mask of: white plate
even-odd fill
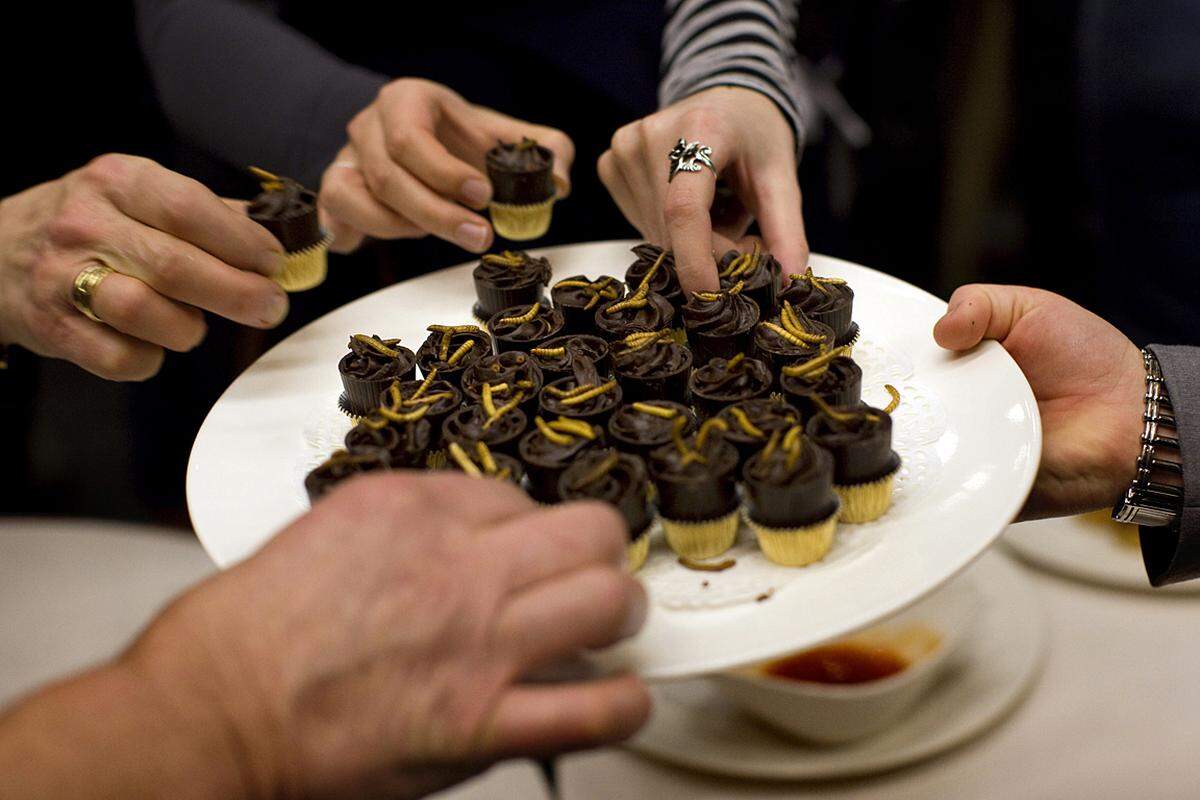
[[[1001,540],[1025,561],[1042,569],[1075,579],[1115,588],[1155,593],[1168,592],[1189,594],[1200,592],[1200,581],[1190,581],[1159,588],[1153,587],[1148,580],[1136,536],[1136,527],[1113,522],[1107,512],[1021,523],[1010,526]]]
[[[979,615],[940,681],[901,723],[871,738],[839,747],[810,746],[778,733],[739,711],[709,680],[654,686],[654,713],[649,724],[627,745],[636,752],[684,767],[742,778],[782,780],[821,780],[857,776],[893,769],[940,753],[978,735],[1002,718],[1018,701],[1038,671],[1046,645],[1045,619],[1031,584],[1015,565],[1000,553],[990,552],[958,580],[972,580],[980,598]]]
[[[759,660],[852,632],[912,603],[962,569],[994,540],[1020,507],[1033,481],[1040,453],[1040,424],[1033,395],[1017,367],[999,345],[988,343],[967,356],[953,357],[935,346],[930,329],[946,307],[942,301],[898,279],[836,259],[813,256],[814,271],[847,279],[856,291],[854,314],[864,333],[853,354],[864,368],[864,396],[872,402],[885,402],[884,381],[898,385],[905,399],[895,416],[895,446],[904,459],[894,508],[877,524],[842,526],[832,553],[819,564],[801,570],[778,568],[766,561],[749,540],[738,547],[739,566],[721,574],[685,571],[658,545],[643,573],[655,602],[642,635],[601,657],[605,665],[630,668],[652,678],[681,678]],[[426,324],[467,322],[474,296],[468,263],[386,288],[348,304],[305,327],[268,352],[230,386],[206,418],[192,450],[187,483],[191,519],[202,543],[222,567],[242,559],[308,507],[301,483],[305,472],[338,446],[349,424],[334,406],[342,386],[335,366],[351,333],[366,332],[401,338],[415,348],[425,337]],[[574,273],[623,275],[633,242],[603,242],[537,251],[552,259],[556,279]]]

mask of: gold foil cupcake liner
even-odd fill
[[[732,547],[736,540],[740,517],[739,511],[735,510],[728,515],[715,519],[697,522],[672,520],[663,517],[661,521],[667,542],[673,551],[680,556],[693,559],[708,559],[723,553]]]
[[[439,449],[429,451],[426,456],[426,468],[430,470],[442,470],[447,464],[447,452],[445,448],[439,448]]]
[[[349,407],[347,395],[344,391],[339,397],[337,403],[339,410],[349,418],[353,422],[356,424],[362,420],[362,416],[351,411]]]
[[[852,485],[833,485],[841,501],[840,521],[853,524],[871,522],[881,517],[889,508],[892,500],[894,481],[898,469],[875,481]]]
[[[630,543],[627,546],[626,552],[629,572],[635,572],[643,566],[647,558],[650,544],[650,529],[648,526],[645,531]]]
[[[686,329],[682,327],[671,328],[672,336],[676,343],[682,346],[688,346],[688,339]]]
[[[285,255],[283,269],[272,279],[287,292],[297,292],[312,289],[324,282],[327,275],[328,263],[328,250],[333,241],[332,234],[326,234],[322,240],[311,246]]]
[[[509,240],[520,241],[536,239],[542,236],[548,231],[552,216],[552,208],[556,198],[552,198],[540,203],[522,205],[493,202],[489,204],[491,220],[496,233]]]
[[[749,516],[745,515],[746,522],[755,533],[760,548],[770,561],[785,566],[800,567],[819,561],[828,553],[832,545],[840,512],[836,511],[824,520],[811,525],[792,528],[772,528],[755,522]]]

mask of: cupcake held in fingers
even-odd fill
[[[627,557],[631,572],[639,569],[644,563],[648,553],[653,511],[649,498],[646,468],[641,458],[610,448],[596,448],[585,453],[563,472],[559,481],[559,493],[563,500],[598,500],[610,504],[620,512],[625,521],[629,534]]]
[[[553,175],[554,153],[531,139],[526,138],[518,143],[500,143],[486,154],[485,162],[493,193],[489,208],[493,226],[497,234],[509,240],[524,241],[539,238],[549,230],[556,193]]]
[[[523,251],[505,251],[498,254],[485,254],[472,273],[477,299],[472,312],[483,323],[500,310],[516,306],[525,306],[544,301],[544,290],[551,278],[551,266],[547,259],[533,256]]]
[[[773,431],[767,445],[747,462],[743,471],[745,489],[747,522],[755,532],[760,548],[771,561],[786,566],[803,566],[822,559],[831,548],[838,519],[839,499],[833,488],[833,460],[829,453],[806,438],[802,426],[796,425],[784,431]]]
[[[890,414],[899,404],[899,393],[890,384],[886,387],[893,400],[883,410],[862,405],[850,408],[832,408],[816,400],[820,412],[808,422],[806,430],[813,442],[829,451],[834,459],[834,487],[841,500],[840,521],[850,523],[870,522],[882,516],[891,505],[894,480],[901,463],[900,457],[892,448],[892,420]]]
[[[520,441],[518,452],[525,467],[529,482],[528,493],[533,499],[545,504],[557,503],[562,499],[559,493],[559,479],[563,472],[584,453],[604,442],[603,429],[580,420],[564,417],[548,422],[538,415],[534,420],[535,428],[526,433]]]
[[[376,335],[354,334],[348,344],[349,352],[339,361],[338,368],[343,384],[344,392],[339,400],[339,407],[347,414],[354,418],[364,416],[377,408],[380,395],[395,380],[405,381],[415,377],[416,356],[412,351],[401,345],[399,339],[383,339]]]
[[[247,209],[248,215],[275,236],[285,249],[284,268],[273,278],[280,287],[289,292],[305,291],[319,285],[326,279],[328,250],[333,238],[320,229],[316,195],[292,179],[278,176],[252,166],[251,171],[260,181],[261,193],[250,202]]]
[[[674,422],[673,442],[652,451],[648,467],[658,495],[659,510],[668,544],[678,555],[693,559],[713,558],[731,548],[737,539],[739,500],[736,487],[738,457],[736,449],[722,438],[725,422],[717,419],[707,420],[693,437],[684,437],[686,421],[681,417]]]

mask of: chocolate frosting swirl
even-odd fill
[[[830,451],[835,461],[835,482],[841,484],[853,484],[880,478],[899,467],[900,457],[891,449],[892,437],[892,417],[884,411],[861,404],[853,409],[841,408],[835,410],[836,417],[826,413],[817,414],[807,424],[806,431],[814,442]]]
[[[548,467],[562,467],[568,465],[580,454],[603,442],[603,431],[597,426],[590,426],[597,437],[591,440],[580,436],[570,436],[570,443],[560,444],[550,440],[538,429],[531,430],[523,436],[519,444],[519,453],[522,459],[528,463]]]
[[[498,473],[508,469],[508,475],[506,480],[520,487],[524,472],[524,467],[518,459],[503,453],[491,452],[492,457],[496,464]],[[453,458],[449,458],[444,469],[460,472],[464,472],[461,467]],[[496,478],[497,476],[483,475],[484,478]]]
[[[549,383],[543,390],[540,397],[541,408],[549,413],[574,417],[598,414],[611,409],[621,403],[621,388],[615,385],[607,391],[596,395],[584,401],[567,403],[568,398],[557,396],[556,391],[568,392],[582,386],[600,387],[604,382],[593,362],[583,357],[576,359],[573,368],[573,375]]]
[[[609,302],[596,311],[595,321],[597,328],[612,335],[619,336],[638,331],[651,331],[671,327],[674,317],[674,310],[669,301],[663,296],[652,291],[646,296],[647,303],[639,307],[627,307],[619,309],[613,313],[607,313],[610,307],[627,300]]]
[[[644,522],[638,530],[631,530],[632,534],[639,533],[649,521],[646,496],[647,474],[645,465],[641,458],[633,455],[617,452],[610,448],[598,448],[584,454],[564,472],[560,482],[561,493],[565,499],[592,499],[604,501],[621,509],[632,499],[635,508],[632,516],[645,517]],[[597,475],[596,471],[608,461],[616,459],[610,468]],[[634,524],[626,515],[632,529]]]
[[[673,304],[682,298],[682,292],[675,267],[673,253],[668,250],[662,264],[651,280],[649,287],[650,291],[660,294]],[[652,244],[645,243],[635,246],[632,251],[637,258],[626,270],[625,280],[630,292],[636,291],[644,278],[664,249]]]
[[[510,351],[495,355],[488,356],[473,363],[464,373],[462,379],[462,390],[470,400],[478,401],[481,397],[484,383],[495,385],[503,383],[507,383],[511,391],[503,397],[512,398],[512,389],[516,388],[527,397],[535,397],[543,386],[543,376],[541,370],[530,355],[520,351]],[[520,383],[529,383],[529,387],[519,387]]]
[[[363,380],[382,380],[398,377],[412,369],[416,360],[415,353],[399,344],[399,339],[381,339],[378,335],[362,338],[357,335],[350,339],[348,346],[350,351],[339,363],[339,372]],[[382,352],[380,348],[393,351],[395,356]],[[368,340],[373,341],[377,346],[372,346]]]
[[[782,271],[782,265],[769,253],[761,252],[749,268],[735,276],[721,276],[720,281],[722,288],[728,289],[739,281],[744,281],[746,289],[757,289],[778,281]],[[723,255],[718,263],[718,270],[720,274],[726,272],[734,260],[744,254],[736,250],[730,250]]]
[[[853,302],[854,292],[847,283],[823,283],[816,281],[807,280],[802,276],[795,276],[780,293],[778,298],[781,305],[785,301],[790,302],[797,310],[812,314],[825,314],[845,308]]]
[[[488,322],[488,327],[494,336],[512,341],[536,341],[555,335],[563,326],[562,312],[557,309],[543,306],[531,320],[523,322],[503,322],[503,320],[522,316],[528,312],[528,307],[518,307],[506,308],[494,315]]]
[[[259,222],[274,220],[293,219],[316,211],[316,194],[293,179],[280,177],[277,182],[272,182],[270,188],[263,191],[252,200],[247,209],[249,216]]]
[[[710,336],[731,336],[747,331],[758,322],[759,310],[755,302],[739,293],[735,294],[728,291],[722,291],[714,293],[694,293],[683,307],[682,311],[685,327],[689,332],[695,332]]]
[[[548,285],[551,278],[551,268],[549,259],[532,256],[524,251],[505,251],[501,254],[484,256],[480,263],[473,269],[473,278],[477,281],[484,282],[497,287],[510,288],[535,284]]]
[[[551,296],[556,306],[570,306],[578,308],[597,308],[603,303],[618,300],[625,296],[625,287],[621,282],[608,276],[592,279],[582,275],[576,275],[564,279],[555,284],[551,291]],[[562,284],[586,283],[587,286],[564,285]]]
[[[414,466],[419,458],[429,449],[432,433],[432,429],[428,420],[423,418],[410,423],[389,423],[380,427],[367,420],[361,421],[346,434],[344,442],[349,453],[356,454],[363,450],[382,449],[388,453],[391,466],[396,467]]]
[[[442,396],[430,404],[425,418],[435,417],[440,418],[457,409],[462,404],[462,394],[455,385],[447,381],[436,379],[431,381],[422,396]],[[397,387],[402,401],[401,411],[406,412],[414,410],[421,404],[404,403],[403,401],[410,399],[423,384],[423,380],[412,380],[399,383]],[[380,398],[380,405],[390,404],[391,398],[388,390],[384,390]]]
[[[718,431],[711,431],[703,445],[698,449],[704,460],[687,459],[672,442],[652,451],[650,458],[650,470],[657,480],[662,478],[688,481],[705,480],[726,475],[735,469],[739,461],[736,449],[723,438]],[[695,435],[685,440],[690,450],[697,450],[695,438]]]
[[[545,169],[553,165],[553,152],[531,139],[525,139],[519,143],[500,143],[486,153],[486,163],[489,168],[510,172],[530,172]]]
[[[442,376],[464,370],[474,362],[492,353],[492,341],[490,335],[480,327],[472,330],[450,334],[449,345],[446,350],[446,358],[442,358],[441,352],[444,333],[433,331],[417,351],[417,361],[424,375],[428,375],[436,367]],[[473,340],[477,343],[455,365],[450,365],[447,361],[467,340]]]
[[[482,441],[491,446],[513,440],[525,430],[527,425],[526,415],[519,409],[513,409],[502,416],[489,427],[485,427],[489,416],[481,406],[476,405],[462,409],[448,417],[443,424],[443,432],[446,439],[460,443]]]
[[[610,346],[614,361],[614,369],[620,374],[640,378],[658,378],[673,375],[691,366],[692,356],[689,350],[672,339],[664,338],[635,350],[617,341]]]
[[[387,470],[389,466],[389,457],[386,451],[379,449],[364,448],[353,454],[343,450],[336,451],[328,459],[307,474],[304,483],[310,502],[314,502],[334,488],[340,482],[356,475],[368,472]]]
[[[693,371],[689,384],[691,391],[711,399],[730,402],[754,397],[767,392],[772,382],[772,377],[764,362],[751,358],[731,359],[713,358],[708,364]]]
[[[840,356],[830,361],[827,368],[811,375],[791,376],[781,375],[781,384],[787,391],[797,394],[809,393],[824,396],[833,394],[848,384],[861,380],[862,376],[861,368],[850,357]]]
[[[806,483],[819,478],[821,471],[832,473],[832,467],[828,453],[816,446],[810,441],[802,438],[798,457],[793,461],[788,453],[778,446],[767,458],[765,451],[761,451],[749,461],[746,470],[746,476],[751,479],[775,486],[785,486],[800,483]]]
[[[660,446],[671,441],[676,418],[681,415],[686,421],[682,434],[689,435],[696,427],[695,417],[686,406],[672,401],[652,400],[638,405],[648,405],[675,411],[677,416],[668,418],[655,415],[638,409],[632,404],[626,404],[617,409],[608,424],[608,428],[614,439],[624,442],[647,446]]]
[[[776,397],[767,397],[741,401],[723,409],[718,413],[718,417],[728,424],[728,429],[724,436],[732,442],[765,444],[774,431],[786,431],[800,422],[800,414],[795,408]],[[734,409],[741,412],[749,422],[764,435],[759,436],[745,429]]]
[[[564,372],[571,369],[576,358],[583,357],[598,365],[604,362],[609,354],[609,345],[605,340],[597,336],[582,334],[572,334],[548,339],[539,349],[552,350],[561,347],[564,351],[562,356],[550,356],[537,353],[531,353],[532,360],[545,371]]]

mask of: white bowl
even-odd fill
[[[978,597],[971,581],[958,579],[898,615],[838,642],[885,643],[899,651],[912,653],[907,667],[892,676],[856,684],[833,684],[791,680],[765,674],[762,664],[712,676],[726,695],[741,708],[775,728],[811,742],[826,744],[846,743],[880,732],[898,721],[933,684],[967,632],[978,605]]]

